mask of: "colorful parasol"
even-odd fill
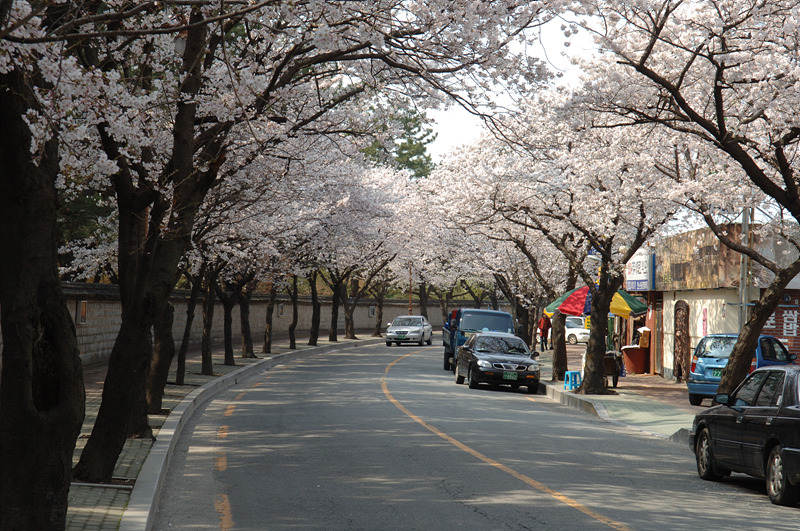
[[[591,291],[587,285],[570,291],[558,298],[546,307],[543,311],[551,318],[557,309],[563,314],[576,316],[589,315],[591,311]],[[611,302],[609,310],[612,314],[625,318],[642,315],[647,311],[647,306],[643,303],[628,293],[623,290],[619,290],[614,295]]]

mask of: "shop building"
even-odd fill
[[[688,340],[690,353],[704,335],[715,333],[739,333],[741,324],[749,318],[751,309],[773,277],[770,271],[744,260],[741,255],[725,247],[708,228],[703,228],[677,235],[640,250],[626,266],[625,289],[648,304],[647,314],[637,320],[628,320],[623,331],[623,345],[632,343],[636,330],[644,327],[650,332],[647,364],[650,373],[673,379],[678,371],[675,358],[676,327],[675,322],[676,308],[683,300],[688,308]],[[763,333],[778,337],[791,352],[800,356],[800,277],[791,281],[783,295],[783,300],[763,329]],[[786,254],[777,242],[760,242],[756,236],[754,244],[761,254],[768,257],[779,257]],[[737,239],[741,234],[741,224],[727,225],[726,230]]]

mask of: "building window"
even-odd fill
[[[376,313],[376,306],[372,305],[370,307],[369,305],[368,316],[371,317],[375,317]]]
[[[278,316],[283,316],[284,314],[284,305],[283,303],[279,303],[278,306]]]
[[[75,322],[77,324],[83,324],[87,322],[88,312],[88,300],[80,300],[76,301]]]

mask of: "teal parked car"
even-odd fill
[[[729,361],[729,357],[738,338],[738,334],[712,334],[702,338],[698,344],[692,357],[687,383],[690,404],[699,406],[704,398],[714,398],[717,392],[722,372]],[[787,349],[780,340],[772,336],[760,335],[751,365],[750,372],[760,367],[772,365],[783,365],[793,363],[797,356],[789,353]]]

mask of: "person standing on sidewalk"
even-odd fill
[[[538,328],[540,337],[541,345],[542,350],[547,350],[547,340],[551,326],[551,321],[549,317],[543,312],[541,317],[538,322]]]

